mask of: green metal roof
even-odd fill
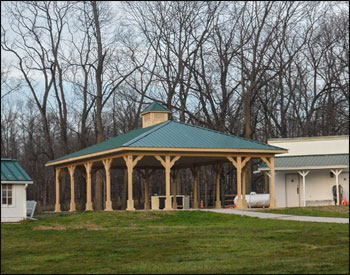
[[[133,139],[141,135],[146,132],[147,132],[159,125],[154,125],[149,127],[136,129],[124,134],[115,137],[108,140],[89,147],[85,148],[81,150],[70,154],[49,162],[57,161],[89,154],[100,152],[124,146],[124,144]]]
[[[66,159],[104,151],[121,147],[142,147],[167,148],[185,148],[238,149],[276,150],[285,150],[282,148],[269,145],[256,141],[230,135],[216,131],[175,121],[167,121],[145,128],[140,128],[95,145],[62,157],[50,162],[54,162]]]
[[[275,170],[289,170],[306,168],[309,169],[311,168],[316,169],[324,167],[331,168],[340,168],[344,167],[349,166],[349,154],[330,154],[328,155],[325,154],[321,155],[315,155],[293,156],[281,156],[275,158]],[[264,162],[260,165],[259,170],[270,170]]]
[[[22,167],[20,166],[16,160],[10,159],[1,159],[1,182],[15,182],[13,183],[20,182],[25,182],[32,183],[32,180]]]
[[[146,108],[142,111],[142,114],[147,112],[154,111],[160,111],[169,112],[169,110],[162,105],[156,102],[154,102],[151,104]]]

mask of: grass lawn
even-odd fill
[[[336,206],[333,205],[329,206],[316,206],[300,207],[296,207],[277,209],[270,209],[258,210],[256,211],[263,212],[273,213],[284,214],[294,215],[309,216],[334,217],[347,218],[349,218],[349,206],[347,205],[342,205]]]
[[[262,219],[199,211],[174,211],[164,212],[140,211],[130,212],[122,211],[100,212],[85,212],[50,214],[42,215],[38,221],[26,221],[16,224],[1,224],[1,274],[40,273],[207,273],[316,273],[320,274],[335,273],[349,274],[349,224],[318,223]]]

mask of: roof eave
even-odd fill
[[[310,166],[292,167],[275,167],[275,171],[282,171],[287,170],[285,171],[298,170],[313,170],[332,169],[344,169],[349,167],[346,165],[330,165],[328,166]],[[263,167],[265,168],[258,168],[259,171],[268,171],[271,169],[267,167]]]
[[[164,147],[132,147],[124,146],[113,149],[81,156],[65,159],[63,160],[47,162],[45,165],[46,167],[53,166],[57,166],[61,164],[73,163],[73,162],[96,157],[101,157],[104,155],[126,151],[144,152],[148,151],[155,152],[200,152],[207,153],[211,152],[230,153],[253,153],[262,154],[266,153],[271,154],[280,154],[289,152],[286,150],[264,149],[240,149],[218,148],[174,148],[168,147],[170,148]]]
[[[151,111],[147,111],[140,114],[144,115],[148,113],[152,113],[150,112],[155,113],[172,113],[169,111],[165,111],[167,110],[161,111],[155,111],[149,110]]]
[[[8,181],[3,181],[2,179],[1,184],[33,184],[33,181],[10,181],[12,180]]]

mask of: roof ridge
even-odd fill
[[[281,149],[284,150],[284,148],[279,147],[268,144],[262,142],[249,139],[237,136],[234,136],[226,133],[211,129],[199,126],[186,123],[177,121],[172,121],[174,122],[182,124],[196,128],[198,128],[204,130],[210,131],[216,133],[217,133],[231,137],[236,138],[242,139],[251,142],[256,143],[267,146],[273,147],[277,149]]]
[[[168,121],[167,121],[160,123],[155,127],[134,138],[121,146],[119,147],[126,146],[130,146],[131,144],[136,142],[152,133],[163,127],[171,122],[169,119]]]

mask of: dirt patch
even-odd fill
[[[103,230],[104,228],[95,224],[88,223],[86,224],[75,224],[70,226],[60,225],[62,224],[48,225],[40,225],[35,227],[35,229],[40,230],[62,230],[73,229],[77,229],[96,230]]]
[[[87,223],[88,224],[83,224],[75,225],[71,226],[71,229],[78,229],[95,230],[101,230],[106,229],[102,227],[95,224]]]
[[[42,225],[36,226],[35,229],[40,230],[65,230],[67,229],[66,226],[59,224],[55,225],[49,226]]]

